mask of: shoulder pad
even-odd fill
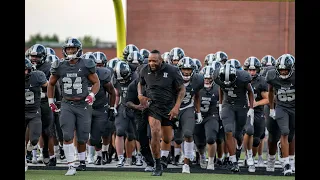
[[[51,68],[55,68],[54,69],[58,68],[61,63],[61,61],[54,61],[51,66]]]
[[[238,70],[236,71],[237,75],[237,79],[238,79],[242,82],[247,83],[245,82],[250,82],[252,80],[251,76],[247,71],[243,70]]]
[[[42,71],[36,70],[31,72],[32,77],[34,77],[37,82],[41,82],[47,80],[45,73]]]
[[[194,72],[192,79],[193,83],[202,83],[203,85],[204,81],[204,77],[202,75],[195,73]]]
[[[95,60],[89,59],[82,59],[84,62],[85,66],[89,69],[95,67],[96,65],[94,61]]]
[[[97,74],[100,80],[104,80],[111,79],[111,71],[109,69],[105,68],[98,68],[96,69],[97,73]]]
[[[266,78],[267,83],[271,82],[272,80],[276,78],[276,74],[275,69],[270,69],[272,70],[267,71]]]

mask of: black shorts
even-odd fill
[[[173,122],[170,120],[169,119],[170,116],[168,115],[170,111],[166,113],[167,110],[163,109],[161,109],[154,107],[150,106],[148,109],[148,116],[150,116],[158,120],[160,120],[161,124],[161,126],[173,126]]]

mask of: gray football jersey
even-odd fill
[[[204,85],[204,80],[203,76],[198,74],[194,73],[191,80],[190,81],[189,85],[185,87],[186,89],[185,97],[183,98],[181,103],[180,108],[183,108],[189,105],[193,100],[194,95],[202,89]]]
[[[69,61],[55,61],[52,65],[50,70],[52,74],[59,76],[61,85],[62,87],[62,95],[63,97],[72,98],[80,98],[82,99],[89,95],[88,87],[89,83],[88,75],[96,72],[96,67],[95,62],[91,59],[85,59],[79,58],[77,63],[75,64],[69,64]]]
[[[126,100],[128,91],[128,87],[131,82],[138,78],[138,74],[134,72],[133,71],[131,78],[132,79],[127,82],[123,84],[122,84],[117,81],[116,82],[114,87],[116,88],[119,93],[120,97],[119,104],[124,103],[126,103]]]
[[[273,86],[274,89],[276,93],[275,94],[276,102],[277,106],[280,106],[291,109],[295,109],[295,70],[292,74],[288,79],[281,79],[276,73],[275,69],[268,71],[266,78],[267,83]]]
[[[102,67],[99,68],[96,68],[96,72],[99,78],[100,82],[100,88],[98,92],[95,96],[95,100],[92,106],[94,108],[100,108],[107,104],[108,104],[108,99],[106,94],[106,90],[103,86],[111,81],[111,73],[109,69]],[[92,85],[90,81],[89,80],[88,87],[89,92],[91,92]]]
[[[51,73],[50,74],[51,63],[47,62],[44,63],[40,65],[37,65],[36,68],[38,70],[44,72],[45,76],[46,76],[47,80],[49,80]]]
[[[274,66],[266,66],[268,67],[264,67],[261,71],[261,73],[260,71],[261,76],[266,77],[267,72],[272,69],[276,69],[275,68]]]
[[[25,111],[31,112],[36,111],[40,108],[41,100],[41,86],[47,82],[47,80],[45,74],[41,71],[35,70],[37,71],[32,71],[29,75],[29,79],[25,81]]]
[[[217,104],[219,99],[219,87],[218,85],[214,83],[212,87],[210,89],[206,88],[202,88],[200,91],[201,108],[200,109],[201,113],[204,118],[214,114],[218,114]]]
[[[252,79],[251,83],[254,93],[254,97],[256,102],[262,100],[263,98],[261,94],[263,92],[267,92],[268,90],[268,85],[264,77],[263,77],[259,75],[255,78]],[[256,112],[263,112],[264,106],[258,106],[254,108],[255,113]]]
[[[215,78],[215,82],[219,85],[223,92],[223,103],[225,103],[240,106],[246,106],[248,105],[247,90],[248,83],[250,83],[251,79],[252,79],[249,73],[243,70],[238,70],[237,68],[236,72],[237,78],[235,83],[233,87],[225,87],[223,83],[217,78]]]

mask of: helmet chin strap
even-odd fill
[[[204,87],[207,88],[211,88],[213,84],[213,80],[211,84],[204,84]]]
[[[186,81],[190,81],[191,77],[192,76],[183,76],[183,80]]]

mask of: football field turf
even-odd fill
[[[150,172],[135,172],[113,171],[83,171],[79,172],[74,176],[64,176],[67,170],[28,170],[25,174],[25,180],[66,180],[64,179],[71,180],[87,180],[91,179],[98,180],[148,180],[152,179],[171,180],[193,180],[197,179],[204,180],[215,180],[213,179],[222,180],[231,180],[235,179],[240,180],[294,180],[294,176],[285,177],[287,176],[277,176],[255,175],[249,175],[227,174],[209,174],[201,173],[203,174],[197,173],[192,174],[172,173],[166,173],[165,171],[161,177],[152,177]]]

